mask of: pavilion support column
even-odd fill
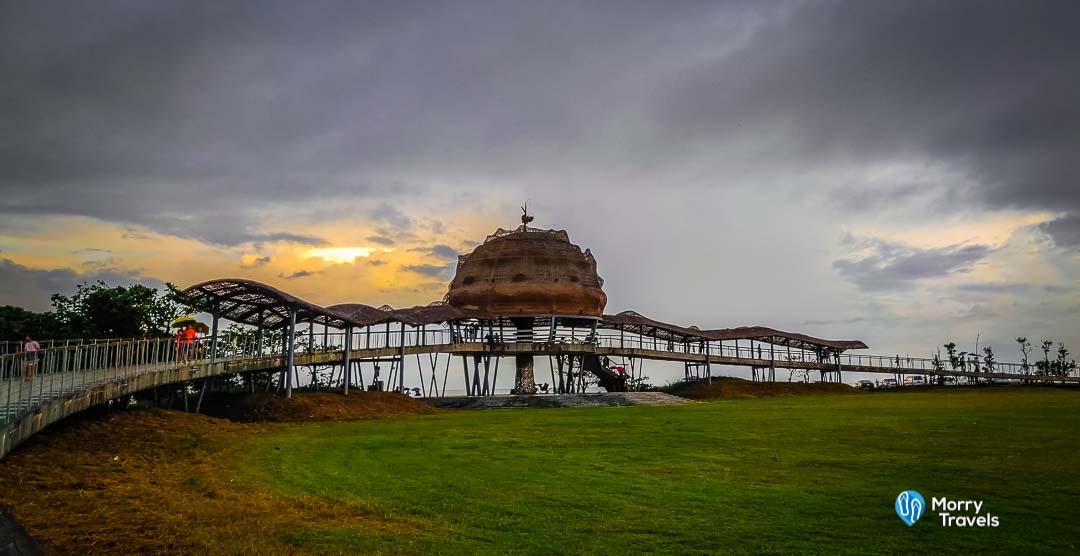
[[[534,356],[531,354],[520,354],[515,356],[515,361],[516,365],[514,389],[517,394],[537,394],[537,388],[535,383],[534,362]],[[529,337],[530,343],[534,324],[533,318],[529,317],[510,319],[517,330],[516,338]]]
[[[350,358],[352,329],[350,325],[345,327],[344,351],[342,368],[343,392],[344,395],[348,396],[351,376],[351,362]]]
[[[261,357],[262,353],[263,341],[263,333],[264,329],[263,324],[263,315],[261,311],[257,327],[254,351],[253,355],[257,357]]]
[[[770,381],[775,381],[775,357],[774,344],[770,342]]]
[[[403,393],[404,389],[405,359],[405,324],[403,321],[400,326],[400,338],[399,357],[400,363],[398,377],[398,391]]]
[[[219,302],[215,302],[213,309],[212,320],[211,343],[210,347],[211,355],[211,361],[217,361],[218,334],[219,330],[220,308]]]
[[[535,394],[537,391],[534,374],[534,359],[533,355],[519,355],[515,356],[516,367],[515,382],[515,389],[518,394]]]
[[[294,360],[295,345],[294,338],[296,323],[296,313],[295,309],[290,307],[289,312],[289,321],[287,331],[287,338],[286,343],[287,347],[286,354],[286,371],[285,398],[291,398],[293,386]]]
[[[286,380],[286,376],[289,370],[288,367],[288,355],[290,343],[289,334],[289,328],[286,320],[285,326],[282,327],[282,334],[281,355],[283,363],[282,371],[280,371],[279,380],[276,388],[278,392],[282,392],[284,389]]]

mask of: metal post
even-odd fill
[[[208,377],[203,380],[203,382],[195,408],[195,414],[198,414],[200,411],[202,401],[210,380],[210,378]]]
[[[217,361],[218,329],[219,331],[219,302],[215,302],[213,309],[212,331],[211,344],[211,361]]]
[[[403,321],[400,326],[401,346],[400,344],[399,353],[400,364],[398,380],[399,386],[398,391],[400,392],[404,390],[404,381],[405,359],[404,355],[405,347],[405,324]]]
[[[343,391],[344,395],[348,395],[351,376],[351,362],[350,358],[351,344],[351,326],[346,325],[345,330],[344,351],[343,362]]]
[[[296,310],[290,306],[289,311],[289,321],[287,333],[286,374],[286,399],[291,398],[293,385],[294,355],[295,348],[294,336],[296,321]]]
[[[775,354],[774,349],[775,345],[770,341],[770,381],[775,381]]]

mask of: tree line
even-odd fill
[[[100,281],[92,284],[88,283],[79,284],[72,295],[55,294],[51,296],[51,311],[37,312],[10,305],[0,307],[0,340],[20,341],[28,335],[36,339],[116,338],[145,338],[171,336],[170,323],[190,310],[183,302],[182,294],[174,285],[167,283],[164,291],[138,284],[123,286],[110,286]]]
[[[1050,376],[1067,376],[1078,370],[1076,359],[1069,359],[1070,352],[1062,342],[1057,342],[1057,349],[1054,351],[1055,341],[1044,339],[1041,343],[1042,358],[1031,361],[1032,343],[1025,337],[1019,337],[1015,339],[1021,354],[1021,373],[1025,375]],[[993,347],[988,345],[983,348],[982,354],[957,351],[957,344],[950,341],[942,346],[946,351],[946,358],[942,359],[940,347],[933,358],[934,371],[942,371],[946,369],[946,363],[954,371],[986,372],[990,373],[995,372],[999,365],[995,358]]]

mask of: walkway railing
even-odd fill
[[[7,426],[35,412],[45,403],[74,396],[103,384],[126,382],[136,375],[200,365],[211,362],[233,361],[280,356],[286,350],[281,335],[233,334],[226,333],[214,338],[198,338],[187,343],[170,338],[122,340],[73,340],[42,342],[44,349],[37,353],[16,352],[0,355],[0,427]],[[705,355],[725,359],[725,363],[759,367],[778,362],[803,362],[817,365],[836,365],[841,369],[856,371],[861,368],[900,374],[934,374],[936,364],[932,359],[854,354],[823,358],[815,353],[748,341],[672,342],[649,336],[611,330],[592,330],[577,328],[519,330],[511,328],[464,326],[411,329],[367,329],[353,331],[350,344],[354,350],[427,346],[436,352],[460,343],[509,344],[522,343],[581,344],[620,350],[646,350],[655,358],[663,358],[664,352],[676,355]],[[295,353],[338,352],[345,344],[344,332],[298,331],[295,340]],[[980,368],[968,360],[958,369],[938,369],[944,371],[1005,373],[1020,378],[1054,378],[1035,376],[1033,368],[1014,363],[996,363],[993,369]]]

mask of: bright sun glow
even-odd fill
[[[304,258],[321,258],[327,262],[338,263],[349,263],[359,257],[367,257],[374,252],[389,252],[393,249],[388,249],[369,247],[335,247],[331,248],[320,248],[310,249],[304,253]]]

